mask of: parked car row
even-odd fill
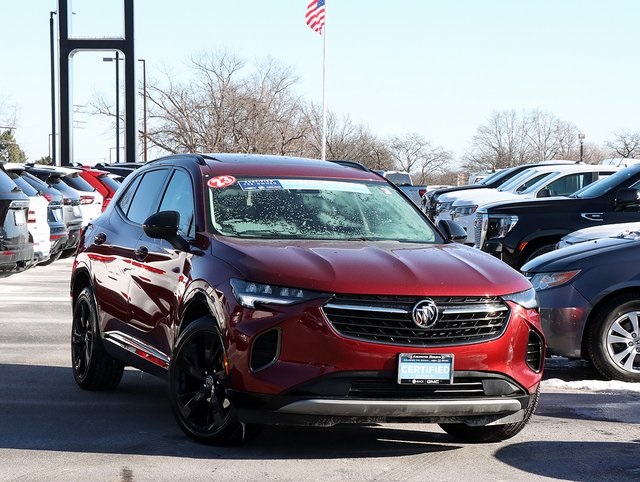
[[[504,200],[477,206],[473,228],[475,247],[494,255],[513,267],[520,270],[529,278],[539,297],[542,324],[546,339],[548,354],[588,360],[607,378],[640,383],[640,164],[628,162],[624,169],[616,163],[606,163],[598,166],[591,166],[591,175],[599,177],[588,182],[587,169],[581,174],[584,187],[567,196],[556,196],[531,199]],[[575,166],[561,174],[536,181],[537,188],[578,173]],[[456,191],[450,190],[444,193],[434,193],[435,200],[446,201]],[[520,178],[513,176],[516,184],[527,179],[526,174],[520,174]],[[472,193],[478,190],[474,185],[474,191],[464,188],[461,192]],[[530,177],[540,168],[529,168]],[[604,169],[611,167],[617,168],[613,174]],[[436,219],[444,217],[436,208]]]
[[[83,167],[66,168],[42,165],[5,163],[0,165],[0,220],[2,227],[0,234],[0,276],[6,276],[39,264],[48,264],[60,258],[72,255],[78,245],[81,229],[102,213],[119,186],[123,175],[114,175],[105,170]]]

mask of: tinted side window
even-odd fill
[[[132,201],[134,195],[142,177],[143,176],[139,176],[134,179],[123,194],[118,201],[118,206],[126,216]]]
[[[180,170],[176,170],[171,179],[164,194],[159,210],[160,211],[174,210],[179,212],[180,216],[179,232],[184,236],[189,237],[194,237],[195,233],[194,218],[194,204],[193,187],[189,175],[185,172]]]
[[[148,172],[143,175],[132,198],[128,209],[125,214],[130,221],[138,224],[142,224],[152,212],[156,205],[158,195],[164,183],[168,171],[161,169]]]

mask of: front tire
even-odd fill
[[[526,425],[536,409],[539,399],[540,387],[530,396],[529,403],[525,411],[523,420],[519,422],[509,423],[500,425],[480,426],[470,426],[463,423],[443,424],[438,424],[444,431],[458,441],[475,443],[498,442],[511,438],[518,434]]]
[[[71,343],[72,369],[75,380],[81,388],[89,390],[111,390],[118,386],[121,380],[124,369],[124,364],[107,354],[103,346],[99,331],[96,304],[93,291],[90,287],[85,287],[76,298],[74,302]]]
[[[169,396],[173,412],[180,427],[188,436],[202,443],[214,445],[230,445],[240,443],[247,437],[245,425],[238,421],[236,411],[228,396],[229,378],[226,368],[226,356],[223,341],[215,322],[211,317],[205,316],[191,323],[181,335],[174,350],[169,369]]]
[[[640,300],[634,295],[625,295],[611,301],[598,310],[588,328],[587,337],[587,349],[589,357],[596,368],[605,378],[629,382],[640,382]]]

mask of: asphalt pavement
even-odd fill
[[[577,389],[573,383],[582,380],[605,383],[588,365],[553,359],[547,366],[540,404],[530,424],[515,438],[495,444],[465,444],[452,442],[435,424],[388,424],[366,427],[337,427],[330,429],[265,428],[257,437],[242,447],[223,448],[199,445],[182,434],[170,412],[164,381],[128,368],[119,388],[112,392],[86,392],[76,386],[70,369],[70,320],[69,277],[73,260],[66,259],[0,280],[0,481],[90,480],[94,481],[221,480],[312,480],[333,481],[356,480],[450,480],[499,481],[528,480],[624,481],[640,479],[640,391],[621,388]]]

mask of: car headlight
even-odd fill
[[[514,215],[490,215],[488,220],[487,233],[486,237],[487,239],[503,237],[514,228],[518,221],[518,216]]]
[[[571,270],[573,271],[568,271],[549,273],[539,273],[532,276],[530,280],[534,288],[538,291],[563,285],[569,282],[579,274],[581,270]]]
[[[256,303],[280,305],[292,305],[317,298],[326,297],[327,295],[323,293],[301,289],[258,283],[237,279],[231,279],[230,282],[235,297],[239,304],[247,308],[256,309]]]
[[[461,206],[456,206],[453,208],[452,217],[456,217],[467,216],[471,215],[475,213],[478,207],[478,205],[459,205]]]
[[[436,212],[439,213],[450,210],[453,203],[453,201],[445,201],[441,202],[439,201],[436,205]]]
[[[504,300],[513,302],[525,308],[530,309],[536,309],[539,305],[536,292],[533,288],[528,289],[528,290],[507,295],[501,296]]]

